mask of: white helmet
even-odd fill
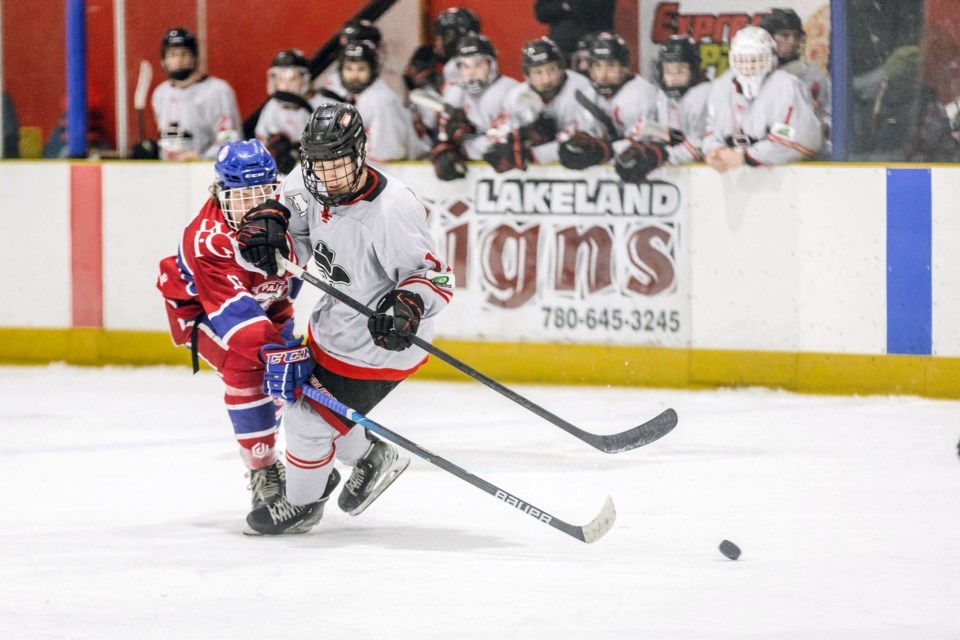
[[[731,42],[729,50],[729,63],[741,88],[743,95],[749,100],[755,99],[766,76],[777,67],[776,44],[770,33],[759,27],[748,25],[738,30]]]

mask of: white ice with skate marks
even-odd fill
[[[250,539],[239,532],[250,500],[215,376],[181,369],[103,369],[56,367],[0,369],[0,496],[0,638],[236,638],[240,637],[405,638],[957,638],[960,634],[956,605],[960,598],[960,403],[909,398],[836,398],[757,390],[703,392],[522,386],[516,390],[582,428],[603,433],[629,428],[672,405],[681,417],[678,427],[656,444],[617,455],[600,453],[479,384],[404,383],[369,417],[532,504],[572,523],[589,522],[609,493],[617,504],[617,523],[603,539],[586,546],[415,457],[408,470],[360,517],[347,516],[332,501],[314,532],[298,536]],[[726,538],[743,549],[739,561],[727,560],[716,548]]]

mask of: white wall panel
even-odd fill
[[[125,162],[103,164],[104,286],[104,326],[109,329],[144,330],[166,330],[168,325],[161,296],[155,287],[159,262],[162,258],[176,253],[184,227],[196,214],[209,196],[207,189],[213,181],[212,163],[150,163]]]
[[[932,199],[932,351],[933,355],[956,357],[960,356],[960,168],[937,167],[933,170],[931,179]]]
[[[695,348],[794,351],[798,343],[799,219],[798,177],[795,172],[782,169],[742,169],[721,175],[706,167],[690,168],[690,206],[692,293],[691,299],[692,321],[691,346]]]
[[[797,166],[789,169],[800,177],[800,189],[796,196],[796,204],[800,212],[799,240],[801,265],[799,287],[799,351],[834,353],[884,353],[886,346],[886,168]]]
[[[5,279],[4,303],[0,304],[0,326],[65,328],[72,325],[72,300],[70,230],[69,163],[56,161],[38,162],[3,161],[0,165],[0,221],[3,229],[4,261],[8,266],[21,265]]]

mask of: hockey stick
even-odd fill
[[[141,60],[140,65],[138,78],[134,94],[134,104],[136,112],[138,131],[138,144],[142,144],[146,140],[145,117],[145,111],[147,100],[147,96],[152,78],[152,67],[147,60]]]
[[[615,522],[616,514],[612,499],[608,497],[599,514],[587,524],[582,526],[573,525],[553,516],[512,494],[450,462],[370,419],[340,402],[327,392],[316,389],[308,383],[301,388],[304,394],[335,412],[418,456],[424,460],[440,468],[534,518],[576,539],[589,544],[596,541],[608,532]]]
[[[631,429],[616,434],[602,435],[587,432],[559,417],[473,368],[418,336],[408,336],[412,343],[462,372],[593,447],[606,453],[619,453],[652,443],[669,433],[677,424],[677,413],[670,407],[655,417]],[[293,275],[302,279],[369,318],[376,314],[370,308],[290,262],[277,253],[277,261],[279,266]]]
[[[624,136],[618,134],[612,118],[603,111],[601,107],[593,102],[581,91],[577,90],[574,97],[578,103],[605,131],[608,140],[615,141],[628,137],[640,138],[649,137],[666,142],[671,142],[671,135],[669,130],[658,123],[644,118]]]

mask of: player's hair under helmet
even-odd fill
[[[433,25],[435,35],[440,38],[444,58],[448,60],[455,57],[459,40],[470,32],[478,33],[481,29],[480,20],[472,10],[465,8],[452,7],[445,10],[438,15]]]
[[[681,97],[693,86],[699,83],[702,77],[700,66],[701,58],[698,43],[688,36],[680,35],[674,35],[659,48],[658,55],[654,67],[654,73],[657,84],[670,98],[676,99]],[[663,69],[664,63],[688,63],[690,71],[690,80],[685,86],[667,86],[664,80]]]
[[[729,52],[729,62],[741,91],[746,98],[751,100],[756,98],[764,79],[777,67],[776,46],[770,33],[758,27],[748,25],[739,30],[734,36],[731,42]]]
[[[630,69],[631,52],[624,39],[616,33],[602,32],[595,35],[590,44],[589,54],[588,58],[591,66],[600,61],[612,61],[619,62],[624,69],[624,73],[619,82],[612,84],[600,84],[591,77],[591,82],[599,95],[608,96],[615,94],[632,76]]]
[[[361,117],[354,106],[344,103],[327,103],[320,105],[312,115],[303,132],[301,142],[301,158],[302,172],[306,188],[318,201],[327,206],[337,206],[355,198],[363,175],[366,162],[366,135]],[[334,162],[348,158],[352,163]]]
[[[365,40],[349,42],[345,45],[338,60],[338,66],[344,86],[348,91],[354,94],[359,94],[378,78],[380,66],[378,49],[375,43]],[[370,75],[368,80],[364,82],[357,82],[343,77],[343,70],[345,62],[366,62],[370,70]]]
[[[214,191],[228,226],[236,231],[243,216],[248,210],[274,197],[278,188],[276,163],[264,146],[257,139],[247,141],[229,142],[220,147],[214,167],[216,178]]]
[[[278,89],[278,84],[283,85],[286,91],[288,86],[293,84],[293,80],[299,80],[297,88],[290,92],[303,96],[308,92],[310,83],[308,63],[303,52],[297,48],[279,51],[273,59],[267,74],[267,87],[268,95],[273,95]]]
[[[796,31],[800,42],[804,39],[805,35],[800,17],[793,9],[785,8],[771,8],[761,18],[759,26],[773,36],[782,31]],[[782,58],[778,56],[780,64],[784,64],[800,57],[802,47],[798,44],[792,52],[788,53],[788,57]]]
[[[563,56],[559,48],[554,41],[546,37],[543,37],[526,42],[521,49],[521,63],[524,76],[529,79],[530,69],[550,63],[555,63],[561,71],[560,80],[556,85],[543,90],[533,89],[543,100],[548,101],[554,98],[559,93],[566,81],[567,77],[563,71],[564,67]]]
[[[499,77],[498,60],[498,54],[495,47],[487,36],[477,33],[470,33],[460,39],[456,49],[456,58],[459,64],[460,59],[475,57],[482,57],[488,60],[490,68],[486,79],[477,78],[459,82],[464,90],[471,95],[476,95],[482,92]]]

